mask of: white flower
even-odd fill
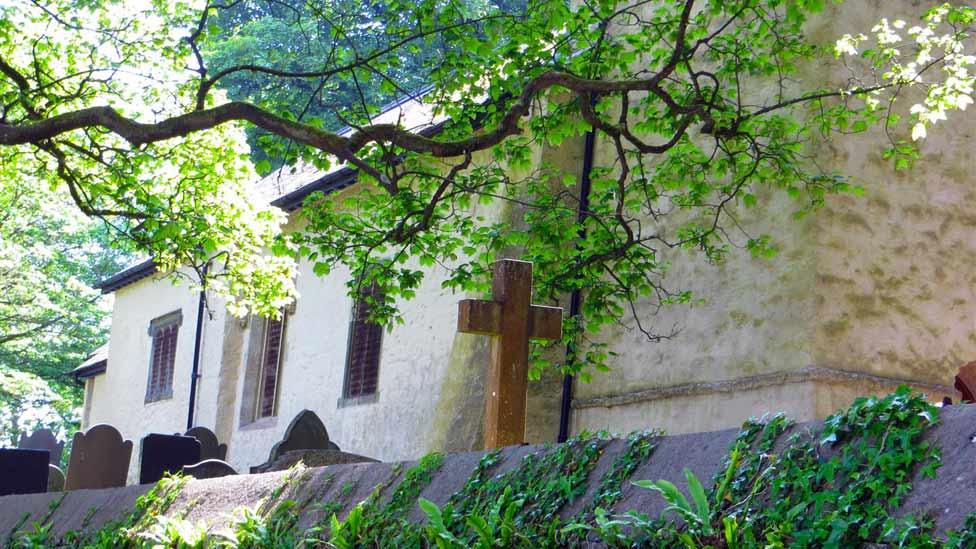
[[[857,47],[858,39],[849,34],[847,34],[836,41],[835,48],[835,55],[840,55],[844,54],[851,55],[857,55]]]
[[[924,123],[919,122],[914,125],[912,132],[912,140],[915,141],[922,139],[926,137],[926,129]]]

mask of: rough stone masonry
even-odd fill
[[[300,482],[287,482],[290,473],[286,471],[202,480],[189,480],[166,514],[219,529],[231,522],[234,510],[245,506],[256,508],[262,500],[287,485],[280,497],[301,500],[312,497],[319,502],[340,501],[345,503],[340,518],[354,505],[366,498],[376,485],[398,476],[386,490],[392,492],[411,463],[399,468],[390,463],[356,463],[300,470]],[[939,423],[928,431],[924,437],[942,451],[942,464],[935,478],[916,478],[912,491],[898,513],[927,514],[934,519],[937,533],[961,527],[967,515],[976,509],[976,405],[955,405],[942,410]],[[48,518],[55,539],[72,530],[92,531],[132,510],[137,497],[150,489],[149,485],[120,488],[0,497],[0,535],[5,537],[18,527]],[[709,479],[721,468],[729,446],[737,436],[737,430],[720,431],[662,437],[648,460],[636,469],[631,479],[668,479],[685,490],[683,468],[690,468],[700,479]],[[441,505],[464,484],[476,467],[483,452],[450,454],[420,495]],[[618,513],[633,509],[655,516],[663,510],[664,502],[657,493],[635,487],[625,481],[622,496],[613,509]],[[602,474],[627,445],[623,439],[609,441],[595,468],[590,472],[588,492],[559,512],[569,517],[586,503],[595,490]],[[516,467],[522,458],[530,453],[550,451],[543,446],[510,446],[502,450],[502,460],[494,472],[501,473]],[[309,505],[303,513],[299,526],[308,526],[321,519],[319,506]],[[820,424],[808,423],[794,428],[815,432]],[[424,521],[422,513],[415,506],[410,516],[413,520]],[[52,514],[51,503],[64,497]],[[350,493],[347,486],[356,486]]]

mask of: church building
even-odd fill
[[[740,211],[738,221],[756,234],[774,234],[781,251],[773,259],[757,259],[740,250],[715,265],[690,252],[667,275],[704,300],[701,304],[667,307],[656,317],[660,325],[679,328],[673,338],[653,343],[625,320],[599,335],[613,353],[610,372],[594,372],[590,382],[575,381],[565,388],[561,374],[552,371],[529,383],[526,439],[530,442],[556,441],[561,429],[569,434],[605,429],[617,433],[656,427],[674,433],[732,428],[751,416],[779,410],[800,421],[821,418],[863,395],[888,393],[904,383],[926,393],[934,401],[958,397],[951,380],[960,365],[976,359],[976,155],[972,155],[974,123],[965,112],[934,128],[922,146],[922,159],[910,170],[897,171],[882,155],[884,139],[880,132],[834,138],[814,151],[819,161],[855,178],[866,190],[863,196],[830,195],[821,209],[799,221],[792,218],[797,205],[782,193],[767,191],[757,207]],[[457,332],[458,300],[480,295],[457,295],[440,287],[445,274],[432,266],[413,300],[400,304],[405,322],[387,331],[368,322],[365,305],[348,297],[344,271],[316,277],[309,263],[301,263],[297,285],[300,297],[278,320],[231,317],[220,303],[169,279],[145,261],[100,283],[102,292],[115,294],[110,343],[75,372],[86,383],[82,428],[109,422],[135,443],[149,432],[174,433],[196,424],[211,428],[228,447],[227,461],[240,471],[264,461],[292,418],[305,408],[316,412],[341,450],[382,460],[412,459],[432,451],[466,451],[480,448],[489,341],[487,337]],[[258,188],[295,223],[304,198],[318,191],[335,198],[356,190],[356,172],[345,167],[322,173],[309,168],[285,169],[258,181]],[[907,0],[893,4],[867,0],[829,9],[829,14],[811,23],[810,35],[827,44],[844,33],[867,30],[880,18],[918,13]],[[613,157],[610,145],[597,139],[591,148],[581,138],[536,151],[536,158],[582,177],[587,154],[596,165]],[[414,119],[414,126],[435,123],[416,101],[395,105],[384,117]],[[812,82],[843,79],[838,68],[824,65],[797,77]]]

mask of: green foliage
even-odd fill
[[[511,547],[516,545],[516,539],[523,543],[527,539],[519,533],[515,517],[524,504],[524,498],[516,498],[513,494],[512,486],[508,486],[489,509],[486,515],[469,514],[464,520],[465,534],[455,535],[448,524],[440,508],[429,500],[421,499],[419,504],[428,518],[427,539],[432,540],[439,549],[471,547],[479,549],[487,549],[495,547]],[[468,532],[473,533],[473,538]]]
[[[4,290],[0,303],[0,440],[14,447],[20,433],[47,426],[62,438],[68,438],[77,425],[76,410],[81,402],[81,391],[69,374],[93,350],[105,342],[109,304],[89,286],[119,269],[126,257],[109,249],[109,236],[104,227],[84,217],[63,192],[52,191],[38,178],[30,178],[16,186],[0,183],[0,287]],[[0,163],[0,182],[16,176],[15,166]]]
[[[424,456],[416,465],[407,470],[387,501],[383,501],[383,489],[387,487],[399,473],[396,469],[392,470],[393,475],[386,484],[378,485],[366,500],[355,506],[344,520],[340,521],[335,514],[331,515],[331,526],[329,534],[329,543],[338,547],[370,547],[388,543],[400,546],[414,546],[418,544],[422,534],[422,527],[407,520],[407,516],[417,501],[421,492],[430,482],[433,474],[439,469],[443,462],[443,455],[435,453]]]
[[[702,484],[690,470],[686,468],[684,472],[689,492],[692,497],[692,502],[688,501],[684,494],[673,484],[665,480],[649,481],[637,481],[633,483],[637,486],[659,492],[668,504],[664,511],[675,512],[687,525],[687,535],[699,538],[713,536],[715,531],[712,525],[712,510],[706,497],[705,490]],[[690,544],[691,548],[695,546],[694,542]]]
[[[89,549],[131,549],[162,546],[187,549],[204,547],[207,543],[205,530],[177,519],[164,515],[179,494],[188,477],[181,476],[165,476],[148,491],[137,499],[133,510],[120,520],[111,522],[96,531],[69,531],[59,540],[51,539],[52,523],[51,518],[65,496],[53,501],[48,515],[41,520],[33,522],[31,530],[25,532],[18,527],[11,532],[4,546],[11,549],[38,549],[50,546],[56,542],[58,546]],[[86,528],[95,508],[83,520],[82,530]]]
[[[271,512],[264,516],[250,509],[245,508],[240,511],[233,524],[233,529],[219,538],[218,545],[240,549],[261,549],[265,548],[282,549],[294,547],[300,539],[301,534],[296,527],[299,519],[299,515],[296,502],[292,500],[284,500],[273,508]]]
[[[792,198],[796,216],[806,215],[834,193],[858,193],[857,181],[809,161],[810,148],[835,134],[864,132],[882,124],[892,141],[887,154],[897,168],[907,166],[919,154],[889,106],[903,87],[923,82],[926,99],[906,117],[917,140],[930,125],[972,102],[971,9],[938,6],[923,14],[911,48],[898,49],[887,20],[876,28],[878,48],[857,49],[864,39],[849,36],[841,53],[862,55],[870,67],[841,85],[798,78],[808,70],[825,75],[825,51],[807,35],[807,19],[824,9],[825,0],[708,0],[654,3],[607,0],[584,6],[569,1],[387,0],[283,3],[251,0],[205,6],[186,1],[141,3],[18,0],[0,5],[0,181],[5,189],[58,186],[83,212],[103,219],[127,249],[151,255],[164,270],[199,281],[237,313],[273,314],[296,297],[297,259],[308,261],[314,273],[348,272],[352,294],[363,284],[377,284],[388,299],[371,310],[379,321],[400,321],[398,305],[414,296],[433,265],[443,269],[446,288],[473,294],[487,289],[489,263],[503,255],[534,261],[538,300],[553,302],[582,291],[581,317],[566,320],[564,371],[585,375],[607,368],[610,354],[595,334],[626,318],[653,342],[673,332],[653,323],[660,308],[699,302],[670,272],[677,261],[719,262],[738,247],[759,258],[773,257],[780,234],[753,234],[740,217],[775,194]],[[288,237],[283,235],[284,213],[265,204],[288,170],[339,166],[358,169],[361,185],[338,196],[311,196]],[[542,147],[578,147],[590,131],[600,147],[585,211],[575,168],[546,163]],[[429,84],[423,120],[375,120],[383,101],[415,90]],[[288,168],[254,189],[249,181],[281,163]],[[436,137],[417,135],[417,125],[444,121]],[[333,129],[345,124],[362,131],[340,136]],[[537,354],[533,376],[545,361]]]
[[[166,478],[140,499],[128,518],[85,536],[70,533],[63,541],[67,547],[211,547],[242,548],[303,546],[348,548],[371,547],[576,547],[595,542],[611,547],[762,548],[795,547],[859,547],[872,544],[917,548],[970,548],[976,539],[976,512],[969,517],[961,530],[946,532],[943,540],[934,535],[930,517],[891,516],[911,490],[914,475],[931,476],[939,465],[938,451],[921,439],[926,429],[937,423],[937,409],[903,387],[885,398],[857,399],[850,408],[829,417],[820,431],[790,433],[793,423],[781,415],[747,421],[729,449],[725,464],[712,480],[710,488],[686,468],[683,489],[665,480],[639,480],[631,484],[660,494],[667,506],[661,517],[654,519],[634,510],[613,514],[624,483],[652,454],[658,432],[633,433],[626,446],[595,484],[589,479],[607,440],[590,434],[526,456],[506,472],[492,473],[502,463],[499,450],[486,453],[462,487],[441,506],[420,496],[444,458],[432,453],[404,471],[394,469],[389,480],[377,486],[367,499],[351,506],[342,520],[334,510],[326,521],[302,532],[298,527],[300,514],[316,497],[313,493],[302,504],[285,498],[283,487],[268,503],[277,502],[268,512],[241,510],[230,524],[229,533],[206,536],[202,527],[164,513],[176,496],[184,479]],[[6,544],[11,547],[40,547],[51,543],[49,517],[12,533]],[[427,520],[424,524],[409,515],[418,507]],[[296,474],[285,485],[299,485],[307,477]],[[597,488],[582,502],[587,484]],[[340,499],[352,490],[338,489]]]
[[[589,475],[602,453],[606,440],[586,433],[551,449],[525,456],[514,470],[483,480],[484,470],[477,470],[461,490],[452,495],[442,509],[442,516],[446,527],[464,541],[473,543],[481,535],[474,525],[478,523],[478,517],[504,517],[511,513],[520,543],[555,533],[555,523],[549,522],[558,518],[559,511],[585,493]]]
[[[627,448],[614,461],[609,470],[604,473],[594,495],[585,508],[583,513],[591,512],[597,508],[610,508],[622,495],[622,490],[626,481],[630,478],[639,466],[647,461],[656,447],[657,439],[663,435],[662,431],[653,430],[649,431],[638,431],[630,434],[627,439]]]
[[[78,401],[74,398],[64,397],[53,390],[48,382],[34,374],[11,369],[0,364],[0,440],[4,446],[17,447],[20,433],[29,433],[41,427],[49,428],[59,436],[66,439],[77,427],[77,409]],[[70,391],[69,395],[73,396],[74,391]]]
[[[857,399],[847,411],[829,416],[817,441],[804,440],[799,433],[792,436],[778,456],[769,449],[756,461],[744,460],[730,484],[729,500],[722,512],[736,520],[743,543],[753,543],[760,539],[772,543],[844,547],[869,542],[879,542],[897,533],[897,524],[888,511],[897,507],[910,490],[912,475],[933,476],[940,463],[937,450],[921,438],[926,428],[937,422],[937,409],[906,388],[883,398]]]
[[[366,52],[388,47],[396,37],[395,31],[379,32],[376,26],[396,17],[393,7],[381,2],[371,2],[363,9],[362,2],[346,0],[324,4],[298,3],[288,7],[262,2],[242,2],[219,12],[210,20],[214,32],[207,32],[203,53],[213,72],[248,63],[297,72],[315,71],[337,41],[345,48]],[[384,62],[387,67],[385,74],[377,71],[333,78],[283,79],[273,75],[246,72],[234,73],[221,80],[220,88],[226,91],[229,98],[279,106],[293,114],[295,118],[329,130],[339,130],[351,122],[361,123],[377,113],[377,106],[389,103],[405,93],[413,93],[426,86],[424,59],[432,56],[445,45],[436,35],[429,40],[419,40]],[[301,154],[301,149],[289,141],[257,127],[249,126],[246,131],[257,170],[262,176],[284,164],[292,164]],[[477,1],[469,1],[463,5],[472,12],[483,11],[488,8]]]

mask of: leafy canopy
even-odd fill
[[[585,337],[628,315],[651,340],[670,336],[652,325],[656,308],[692,300],[691,293],[664,283],[676,250],[693,250],[716,262],[738,245],[761,257],[774,253],[771,236],[747,234],[735,220],[736,209],[758,207],[761,190],[770,188],[795,198],[799,216],[822,203],[828,193],[856,190],[847,178],[809,162],[810,143],[832,132],[858,132],[884,122],[892,138],[887,153],[899,165],[908,165],[916,154],[911,140],[902,137],[892,105],[910,87],[924,97],[907,118],[915,140],[950,110],[966,108],[972,88],[968,50],[974,11],[937,5],[902,37],[903,23],[882,22],[867,35],[847,36],[830,49],[851,58],[852,78],[840,87],[797,77],[821,64],[826,52],[804,33],[806,18],[824,9],[825,0],[598,0],[594,1],[530,0],[524,5],[450,0],[279,3],[248,0],[223,4],[198,1],[88,2],[73,0],[25,0],[0,6],[0,162],[26,175],[66,187],[83,212],[106,219],[134,248],[152,254],[164,268],[215,266],[202,282],[237,312],[272,314],[295,296],[296,260],[306,258],[320,276],[344,264],[352,273],[350,287],[376,283],[390,298],[411,298],[431,265],[444,268],[447,288],[484,290],[490,260],[511,253],[536,262],[538,298],[554,300],[581,290],[581,318],[567,320],[571,365],[605,363],[605,351]],[[253,193],[245,127],[264,156],[259,172],[282,162],[326,168],[340,164],[357,169],[362,185],[341,200],[312,196],[302,210],[303,222],[283,236],[284,215]],[[544,148],[576,144],[589,132],[602,149],[585,198],[575,175],[545,162]],[[436,133],[374,118],[387,97],[414,91],[421,82],[432,87],[422,100],[439,126]],[[396,318],[397,299],[388,299],[372,309],[383,318]]]
[[[109,247],[110,236],[104,225],[85,217],[63,192],[50,189],[46,183],[17,172],[14,164],[3,164],[0,168],[4,184],[0,185],[0,404],[0,439],[14,441],[21,431],[31,431],[41,426],[54,427],[56,431],[70,429],[78,421],[72,409],[81,404],[81,390],[69,373],[93,350],[105,342],[110,303],[90,286],[117,271],[126,261],[125,256]]]

